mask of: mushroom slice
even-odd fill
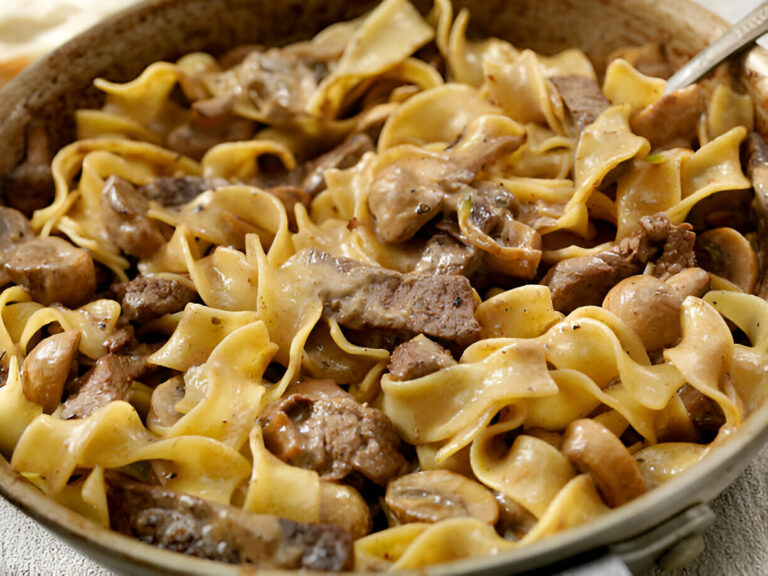
[[[740,288],[746,293],[753,293],[758,277],[758,259],[748,240],[734,228],[723,227],[709,230],[698,235],[695,246],[696,258],[701,267],[716,275],[726,279]]]
[[[664,281],[669,285],[684,299],[688,296],[702,297],[710,288],[710,277],[708,272],[699,267],[689,267],[676,274],[669,277]]]
[[[342,527],[351,535],[353,540],[366,536],[371,532],[372,524],[372,518],[370,508],[358,491],[350,486],[333,482],[320,480],[320,522],[324,524],[334,524]]]
[[[590,473],[606,504],[613,508],[621,505],[643,494],[647,490],[637,462],[617,436],[605,427],[591,419],[580,419],[571,423],[565,431],[561,451],[584,472]]]
[[[610,290],[603,301],[603,307],[617,316],[639,336],[647,351],[655,351],[675,344],[681,337],[680,313],[683,299],[676,289],[660,279],[646,275],[635,275],[621,281]]]
[[[42,406],[44,413],[51,414],[60,403],[64,386],[70,374],[80,341],[80,331],[70,330],[44,338],[26,357],[23,363],[22,382],[22,390],[27,399]]]
[[[444,470],[434,470],[411,473],[392,480],[388,483],[385,500],[395,517],[401,522],[425,522],[434,523],[451,518],[464,517],[472,517],[491,525],[495,524],[499,515],[497,503],[492,492],[483,485],[460,474]]]

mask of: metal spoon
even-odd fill
[[[689,61],[668,79],[666,89],[667,94],[696,82],[728,57],[746,47],[768,31],[768,2],[764,2],[759,6],[735,24],[719,38]]]

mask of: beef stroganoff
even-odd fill
[[[76,112],[77,138],[46,163],[44,129],[29,130],[27,161],[12,176],[14,190],[52,187],[52,191],[2,209],[0,449],[16,470],[53,498],[101,525],[160,547],[217,561],[289,569],[384,571],[419,567],[517,548],[611,512],[705,458],[765,401],[768,384],[768,283],[765,258],[768,203],[768,144],[755,132],[754,103],[726,73],[664,96],[669,66],[659,45],[622,49],[599,72],[579,49],[543,56],[496,38],[472,39],[466,35],[470,15],[441,0],[424,16],[405,0],[386,0],[366,16],[330,26],[308,41],[277,47],[243,46],[219,57],[197,52],[151,66],[125,85],[97,79],[104,106]]]

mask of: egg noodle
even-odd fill
[[[546,57],[499,39],[469,40],[466,9],[454,17],[450,1],[439,0],[425,17],[404,0],[386,0],[363,18],[331,26],[309,41],[255,54],[294,54],[325,63],[323,74],[301,76],[272,101],[245,88],[251,55],[226,63],[202,52],[150,65],[136,80],[123,84],[95,81],[107,97],[102,109],[77,112],[78,140],[58,151],[52,164],[56,196],[30,219],[35,235],[65,237],[121,283],[139,275],[176,280],[198,295],[181,310],[136,326],[137,337],[161,340],[146,360],[167,375],[166,383],[134,381],[125,399],[112,400],[85,417],[66,419],[27,397],[22,387],[24,361],[42,335],[77,331],[80,363],[87,367],[109,352],[107,341],[122,324],[120,302],[101,293],[79,308],[39,303],[23,286],[9,285],[0,295],[0,341],[7,378],[0,390],[0,449],[16,470],[54,498],[104,526],[110,525],[105,473],[114,469],[139,475],[145,463],[162,464],[166,473],[149,477],[166,488],[220,504],[306,523],[322,521],[322,488],[331,482],[363,494],[372,512],[386,519],[355,537],[354,570],[406,569],[513,549],[606,514],[615,504],[606,493],[613,481],[596,463],[563,448],[567,428],[589,420],[611,433],[648,490],[700,460],[764,402],[768,386],[768,302],[710,269],[710,289],[681,297],[678,338],[654,351],[611,306],[589,305],[559,312],[541,275],[557,263],[614,250],[642,228],[643,218],[664,214],[672,227],[683,224],[697,205],[714,195],[753,188],[740,162],[740,147],[754,127],[753,101],[717,77],[707,89],[694,143],[657,146],[633,129],[635,118],[662,98],[666,81],[642,73],[626,58],[611,60],[600,83],[608,104],[593,121],[578,129],[551,80],[565,75],[599,80],[591,61],[576,48]],[[467,513],[431,521],[402,519],[380,493],[324,477],[323,471],[275,457],[264,437],[265,408],[289,395],[296,381],[333,378],[362,405],[383,411],[401,439],[408,472],[448,470],[480,485],[529,520],[524,529],[510,530]],[[424,374],[400,377],[388,370],[392,345],[354,337],[322,296],[324,272],[298,257],[309,249],[370,269],[412,274],[424,253],[427,229],[438,212],[453,226],[449,234],[482,255],[491,283],[475,284],[473,309],[480,336],[447,346],[458,360]],[[138,258],[124,252],[105,227],[103,189],[111,176],[141,188],[162,177],[198,177],[217,184],[177,207],[150,200],[146,216],[167,231],[159,248]],[[271,174],[287,174],[354,134],[374,134],[374,145],[352,165],[326,169],[323,188],[308,201],[286,205],[267,183]],[[230,98],[232,120],[256,127],[255,135],[215,142],[196,157],[168,148],[169,134],[191,120],[190,102]],[[412,169],[417,183],[461,181],[434,204],[416,204],[416,212],[433,210],[409,232],[383,226],[415,208],[399,196],[376,200],[384,180]],[[488,185],[506,190],[520,208],[505,215],[500,234],[479,224],[472,190]],[[717,430],[696,440],[696,419],[680,398],[683,387],[699,396],[721,417]],[[169,383],[183,388],[171,423],[146,416],[154,390]],[[652,277],[655,265],[648,261],[638,274]],[[339,382],[338,371],[354,376]]]

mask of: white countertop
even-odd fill
[[[705,535],[706,547],[701,556],[685,570],[677,574],[714,576],[725,575],[768,575],[768,445],[747,470],[732,486],[711,504],[719,519]],[[0,499],[0,576],[111,576],[112,573],[83,556],[32,521],[4,500]],[[701,3],[731,21],[738,19],[760,3],[754,0],[701,0]],[[3,42],[4,19],[10,16],[9,6],[28,7],[29,1],[13,0],[0,0],[0,46]],[[126,0],[115,3],[100,0],[100,4],[108,4],[116,8],[128,4]]]

